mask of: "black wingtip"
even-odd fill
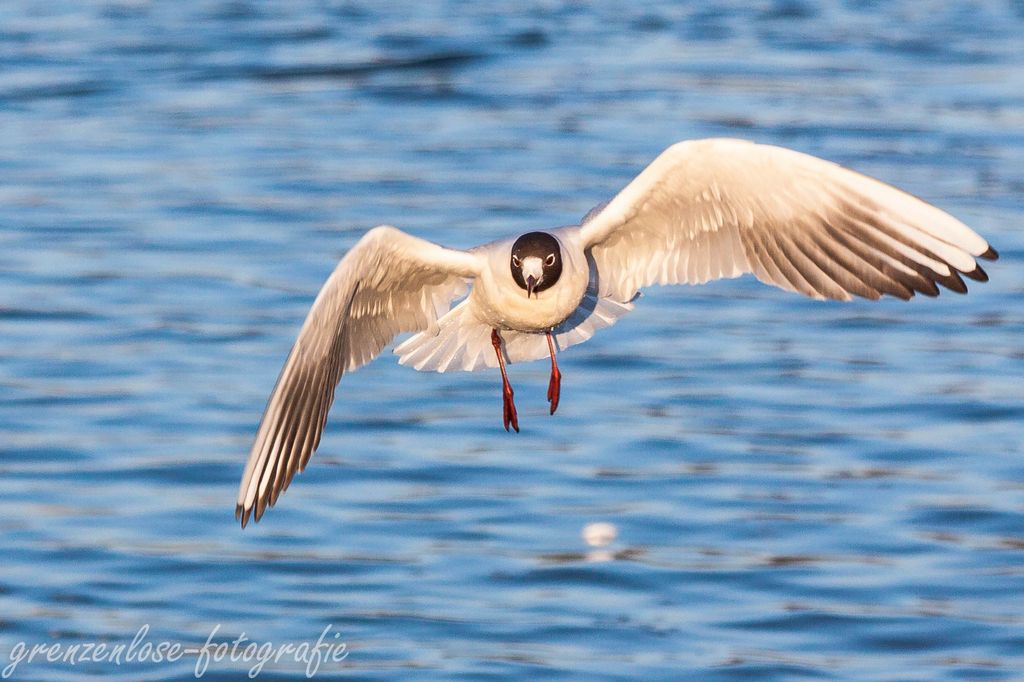
[[[980,266],[976,266],[974,270],[969,272],[965,272],[964,275],[976,281],[981,282],[988,282],[989,278],[987,274],[984,269]]]
[[[951,269],[951,273],[950,277],[942,279],[942,284],[951,290],[959,294],[964,294],[968,293],[968,289],[959,272]]]
[[[979,258],[981,258],[992,261],[998,260],[1000,254],[992,247],[990,245],[986,252],[982,253]]]

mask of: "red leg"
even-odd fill
[[[516,408],[513,399],[513,392],[507,376],[504,358],[501,347],[502,342],[497,330],[492,328],[491,341],[496,353],[503,381],[503,423],[507,432],[510,425],[518,434],[519,430]]]
[[[560,393],[561,373],[557,365],[555,348],[552,335],[547,332],[547,339],[551,360],[551,372],[547,394],[547,398],[550,404],[550,414],[554,415],[559,403]]]

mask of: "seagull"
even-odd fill
[[[239,488],[235,515],[244,529],[251,515],[258,521],[317,449],[340,378],[371,361],[401,333],[414,333],[394,349],[400,363],[421,371],[467,371],[498,367],[502,378],[503,427],[520,430],[506,364],[550,357],[551,370],[547,396],[551,415],[559,405],[561,382],[556,353],[584,341],[631,310],[641,289],[654,284],[700,284],[750,273],[763,282],[816,299],[936,296],[940,286],[966,294],[963,276],[983,283],[988,277],[976,259],[994,260],[999,256],[983,238],[948,213],[887,184],[819,158],[785,148],[729,138],[681,141],[669,147],[612,199],[592,209],[578,225],[529,232],[466,250],[447,248],[386,225],[372,228],[343,256],[314,301],[268,401]]]

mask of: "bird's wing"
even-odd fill
[[[601,295],[628,302],[640,288],[651,284],[700,283],[750,272],[764,282],[818,299],[848,300],[855,295],[875,300],[886,293],[907,300],[917,292],[932,296],[939,294],[936,283],[963,294],[967,289],[959,274],[983,282],[988,278],[974,258],[998,258],[985,240],[952,216],[900,190],[830,162],[788,149],[731,139],[683,141],[667,149],[606,205],[593,209],[581,225],[580,238],[597,267]]]
[[[314,301],[269,399],[242,478],[235,513],[244,528],[251,512],[258,521],[268,505],[272,506],[297,471],[301,471],[317,447],[338,382],[345,371],[352,371],[373,359],[399,333],[426,329],[448,310],[452,300],[467,292],[467,279],[478,275],[481,265],[476,254],[450,249],[409,235],[391,226],[380,226],[369,231],[341,260]]]

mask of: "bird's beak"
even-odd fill
[[[526,286],[527,294],[528,298],[535,297],[537,286],[542,282],[544,274],[542,260],[539,258],[530,256],[522,259],[520,270],[521,275]]]

